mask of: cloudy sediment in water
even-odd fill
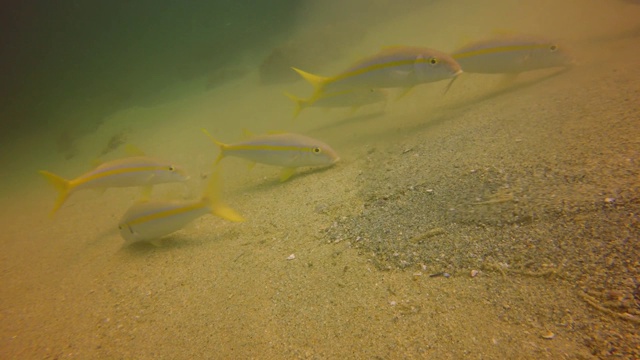
[[[45,3],[18,2],[2,10],[0,106],[0,217],[2,221],[0,274],[0,357],[5,358],[446,358],[638,358],[640,232],[637,218],[640,70],[637,65],[640,6],[631,1],[408,1],[335,1],[282,1],[265,4],[226,2]],[[395,81],[365,83],[368,88],[334,93],[291,118],[298,105],[282,94],[313,100],[314,88],[290,68],[331,77],[386,49],[418,46],[450,55],[470,44],[507,39],[542,39],[571,56],[571,66],[547,67],[526,44],[490,47],[497,58],[518,71],[501,73],[488,58],[475,58],[487,73],[464,71],[451,80],[395,87],[424,69],[406,64],[387,74]],[[44,170],[62,179],[72,179],[110,164],[129,163],[133,146],[149,157],[179,164],[183,182],[165,182],[153,171],[136,168],[134,181],[120,173],[126,186],[79,191],[64,201],[52,219],[48,216],[58,194],[37,171]],[[340,160],[326,165],[297,161],[324,149],[318,146],[292,147],[290,141],[263,142],[253,133],[280,140],[292,134],[323,141]],[[252,167],[255,157],[234,157],[215,163],[221,152],[200,129],[243,152],[256,150],[262,163]],[[383,91],[386,102],[354,100],[355,91]],[[295,169],[295,175],[281,182],[282,167]],[[430,59],[416,55],[415,64],[430,64]],[[153,183],[153,193],[139,189]]]

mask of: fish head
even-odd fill
[[[560,44],[549,42],[541,45],[531,52],[529,62],[533,63],[535,68],[569,67],[576,64],[575,61],[566,48]]]
[[[139,234],[135,231],[131,225],[125,222],[121,222],[118,226],[119,231],[122,238],[124,239],[126,244],[130,244],[136,242],[138,242],[144,240],[140,238]]]
[[[173,163],[163,163],[155,173],[153,181],[157,183],[182,182],[189,180],[189,176],[185,169],[180,166]]]
[[[414,66],[414,71],[416,75],[416,84],[425,83],[454,78],[462,73],[461,67],[455,59],[448,55],[437,51],[426,51],[419,54],[416,58]]]
[[[327,166],[335,164],[340,159],[337,153],[329,145],[319,142],[318,142],[309,146],[309,151],[306,152],[307,162],[312,166]]]

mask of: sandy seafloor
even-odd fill
[[[282,95],[282,90],[306,91],[306,84],[258,86],[255,73],[205,92],[201,83],[186,84],[175,97],[151,107],[134,107],[113,115],[95,132],[79,140],[80,155],[68,161],[54,151],[54,139],[38,130],[3,146],[1,206],[0,357],[4,359],[103,359],[288,358],[576,359],[640,357],[640,199],[640,49],[640,38],[599,36],[617,32],[606,24],[588,34],[599,41],[570,33],[579,66],[559,74],[547,71],[525,74],[506,87],[497,76],[464,75],[444,97],[444,83],[425,85],[383,109],[368,106],[352,116],[348,110],[305,110],[296,122],[290,121],[291,105]],[[340,163],[326,170],[305,171],[284,183],[278,182],[278,169],[259,165],[250,171],[240,159],[223,160],[224,200],[248,219],[239,225],[208,216],[164,240],[161,247],[143,244],[126,248],[114,227],[139,190],[114,188],[103,194],[87,190],[73,195],[53,220],[47,216],[56,195],[35,171],[44,168],[69,178],[86,170],[113,135],[126,130],[129,142],[156,156],[175,160],[193,174],[188,186],[165,185],[155,188],[154,198],[196,197],[218,151],[200,131],[203,126],[224,141],[236,141],[245,127],[257,132],[286,129],[328,141],[341,155]],[[366,52],[382,41],[395,42],[419,21],[420,13],[382,28],[355,52]],[[431,46],[449,50],[444,37]],[[123,156],[119,149],[106,157]],[[419,36],[406,39],[415,45]]]

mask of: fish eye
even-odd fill
[[[549,50],[553,52],[557,50],[558,48],[558,46],[554,44],[555,45],[551,45],[549,48]]]
[[[313,153],[316,153],[317,154],[321,152],[321,149],[318,147],[312,149]]]
[[[431,57],[433,58],[429,58],[428,60],[431,65],[435,65],[439,63],[437,62],[439,62],[437,58]]]

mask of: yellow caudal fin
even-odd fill
[[[243,222],[244,218],[235,211],[220,201],[220,192],[221,184],[219,171],[215,171],[211,174],[211,178],[208,184],[205,192],[203,196],[203,201],[207,202],[211,210],[211,214],[233,222]]]
[[[300,113],[304,108],[308,106],[308,102],[310,102],[306,99],[303,99],[296,96],[287,92],[284,92],[285,97],[286,96],[294,102],[296,106],[294,110],[294,112],[293,119],[297,118]]]
[[[55,188],[58,192],[58,197],[54,206],[50,213],[50,216],[53,216],[57,210],[61,207],[66,200],[69,195],[71,188],[70,182],[63,178],[52,173],[45,171],[39,171],[39,173],[43,175]]]
[[[312,99],[316,99],[322,96],[323,88],[329,78],[320,76],[305,72],[305,71],[292,67],[292,69],[300,75],[304,79],[314,87],[315,93]]]
[[[204,134],[209,137],[211,141],[219,147],[220,152],[214,163],[214,167],[223,159],[225,155],[224,152],[225,150],[228,145],[225,144],[215,139],[205,128],[201,129]]]

